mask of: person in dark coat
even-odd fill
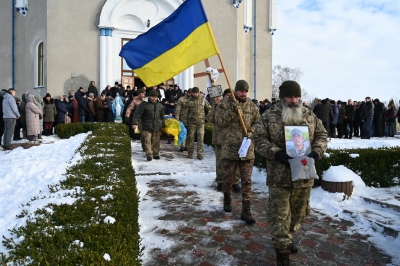
[[[327,100],[322,100],[321,103],[317,117],[321,120],[325,128],[329,135],[330,129],[330,118],[333,117],[332,109],[330,105],[330,102],[327,102]]]
[[[381,124],[382,118],[384,111],[384,104],[379,101],[379,99],[375,99],[373,102],[375,106],[374,109],[373,122],[375,131],[374,136],[377,137],[382,137],[383,135],[381,129]]]
[[[336,138],[336,127],[339,115],[339,108],[334,100],[331,100],[330,103],[332,110],[333,114],[333,118],[330,122],[330,137],[332,138]]]
[[[176,110],[176,106],[175,101],[173,97],[170,97],[170,99],[166,105],[165,103],[165,114],[171,116],[175,118]]]
[[[112,110],[112,106],[114,101],[114,98],[111,96],[110,96],[106,99],[106,103],[107,107],[108,108],[104,109],[104,122],[114,122],[115,118],[115,116]]]
[[[345,139],[352,139],[353,131],[353,123],[355,111],[355,108],[353,104],[351,98],[350,100],[349,98],[348,103],[345,107],[345,115],[343,123],[344,131],[345,135]],[[348,133],[347,126],[348,124],[349,126],[350,130]]]
[[[112,95],[111,85],[110,87],[110,85],[106,85],[108,86],[100,93],[103,94],[107,97]]]
[[[341,101],[338,101],[337,103],[339,110],[338,120],[336,125],[337,133],[337,137],[341,139],[343,136],[343,123],[345,115],[345,110],[343,106]]]
[[[43,116],[44,130],[44,134],[45,136],[52,135],[53,130],[53,124],[55,121],[55,117],[57,113],[57,112],[54,100],[48,92],[45,97],[43,99]],[[34,135],[38,133],[33,133],[35,134],[31,134],[29,135]]]
[[[88,88],[88,93],[93,93],[95,98],[99,97],[98,96],[98,90],[96,86],[95,85],[95,81],[91,81]]]
[[[57,115],[56,117],[57,123],[65,123],[65,117],[68,113],[68,110],[66,105],[64,101],[64,96],[62,95],[58,97],[60,98],[58,99],[56,99],[55,102],[56,107],[57,111]]]
[[[101,94],[97,99],[95,102],[96,113],[97,121],[100,122],[104,122],[105,120],[105,114],[106,110],[108,107],[106,103],[106,96],[103,94]]]
[[[394,133],[395,128],[394,126],[396,115],[394,107],[392,105],[388,105],[388,107],[385,116],[387,131],[387,136],[390,137],[394,137]]]
[[[75,92],[75,99],[77,100],[78,104],[78,111],[79,121],[83,123],[84,122],[85,122],[86,115],[90,113],[90,111],[87,106],[86,100],[87,96],[83,91],[79,90],[76,94]]]
[[[371,101],[371,99],[370,97],[366,97],[364,106],[362,107],[361,116],[362,120],[361,120],[364,124],[365,133],[365,137],[366,139],[370,139],[371,135],[371,131],[372,123],[374,116],[374,105]]]
[[[71,95],[67,97],[65,97],[64,101],[68,112],[68,116],[70,117],[72,123],[73,119],[74,107],[74,97]]]

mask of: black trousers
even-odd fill
[[[344,119],[343,123],[344,131],[345,138],[352,138],[353,134],[353,120],[349,119]],[[348,132],[347,126],[348,124],[350,128],[350,132]]]

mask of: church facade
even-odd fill
[[[122,46],[130,40],[145,32],[171,14],[183,1],[179,0],[98,0],[82,1],[78,0],[60,1],[38,0],[28,2],[28,0],[0,0],[0,37],[0,80],[4,89],[15,87],[18,96],[25,92],[44,95],[48,92],[54,97],[82,87],[86,90],[90,81],[95,81],[100,92],[108,85],[113,86],[115,81],[124,85],[141,86],[142,82],[119,55]],[[238,79],[246,79],[250,85],[249,97],[261,100],[271,97],[272,88],[272,36],[270,32],[270,2],[275,0],[264,1],[248,0],[201,0],[206,12],[221,54],[227,75],[233,87]],[[163,84],[178,84],[182,90],[196,86],[205,92],[208,76],[194,78],[196,73],[204,72],[206,67],[204,62],[199,62],[170,80],[166,80]],[[212,68],[217,69],[222,68],[217,56],[213,56],[209,61]],[[224,88],[228,87],[225,75],[221,73],[216,83]],[[151,50],[151,42],[147,48]]]

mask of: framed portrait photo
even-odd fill
[[[221,85],[215,85],[217,86],[209,87],[208,88],[207,87],[208,93],[212,99],[213,98],[218,97],[223,95],[223,91]]]
[[[302,156],[307,156],[310,152],[311,154],[311,147],[309,130],[308,126],[284,126],[285,132],[286,152],[289,156],[293,157]]]

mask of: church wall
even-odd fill
[[[9,89],[12,85],[12,80],[11,76],[12,72],[12,15],[12,1],[8,0],[0,0],[0,34],[1,38],[0,39],[0,79],[1,85],[0,89]]]
[[[62,93],[66,94],[71,88],[75,91],[82,86],[86,91],[91,80],[95,81],[97,87],[99,82],[99,31],[98,26],[101,10],[106,0],[88,1],[70,0],[68,1],[48,1],[48,22],[47,26],[48,36],[48,47],[47,51],[48,63],[47,90],[57,95]],[[100,90],[104,88],[97,88]]]
[[[217,5],[215,0],[203,0],[202,2],[215,37],[224,64],[228,74],[229,79],[233,88],[237,79],[236,58],[237,60],[237,33],[236,29],[237,11],[233,5],[231,0],[219,0]],[[194,79],[194,86],[200,87],[200,90],[205,91],[206,87],[207,77],[202,77]],[[215,69],[223,68],[222,67],[217,56],[213,56],[210,60],[211,67]],[[223,73],[221,73],[216,83],[216,84],[221,85],[223,89],[229,88]],[[200,62],[194,66],[194,73],[205,72],[205,67],[204,62]],[[186,87],[181,89],[187,89]]]
[[[44,96],[45,90],[34,90],[34,87],[37,87],[37,50],[40,42],[44,42],[44,51],[46,51],[46,4],[47,0],[37,0],[29,6],[29,10],[24,18],[19,12],[15,12],[15,87],[17,91],[17,95],[21,96],[24,92],[28,92]],[[44,73],[46,73],[46,56],[44,59]],[[45,76],[43,80],[47,80]]]

